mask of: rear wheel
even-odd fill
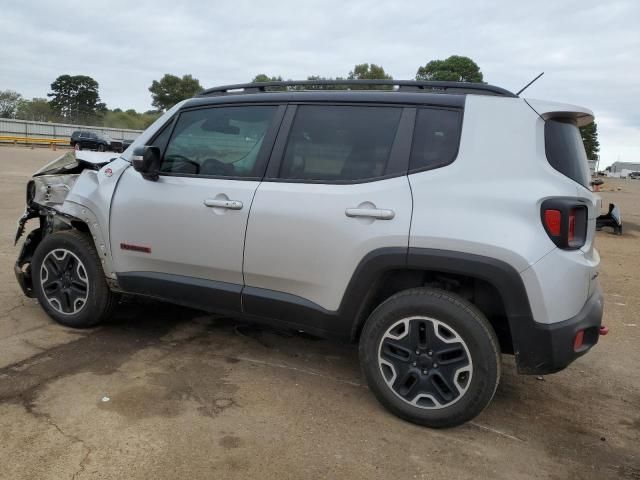
[[[466,422],[480,413],[492,399],[498,384],[500,373],[500,357],[496,335],[484,315],[471,304],[455,294],[435,289],[418,288],[401,292],[388,299],[375,310],[366,322],[360,341],[360,358],[369,386],[380,402],[394,414],[410,422],[432,427],[450,427]]]
[[[35,251],[32,262],[33,287],[40,304],[50,317],[64,325],[77,328],[87,328],[98,324],[110,316],[117,302],[117,297],[107,285],[99,257],[90,238],[77,230],[55,232],[45,237]]]

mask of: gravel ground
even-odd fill
[[[602,194],[604,204],[612,200],[621,206],[625,222],[624,236],[600,232],[596,241],[602,257],[601,279],[606,299],[605,323],[612,331],[589,353],[562,372],[540,379],[515,374],[513,359],[505,355],[502,382],[492,403],[475,421],[455,429],[435,431],[405,423],[382,410],[366,387],[359,369],[356,348],[247,325],[240,321],[155,302],[129,301],[121,305],[113,322],[91,331],[73,331],[50,322],[34,300],[22,296],[12,273],[18,249],[12,245],[16,219],[24,208],[24,184],[31,173],[58,154],[45,149],[0,147],[0,433],[0,477],[14,480],[40,478],[279,478],[387,478],[598,479],[609,478],[640,479],[640,268],[640,181],[606,180]]]

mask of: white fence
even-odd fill
[[[0,118],[0,135],[40,138],[69,139],[73,131],[78,130],[85,130],[104,133],[117,140],[134,140],[143,131],[135,130],[90,126],[86,126],[66,124],[8,119]]]

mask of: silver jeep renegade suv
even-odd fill
[[[18,238],[29,218],[39,218],[39,227],[28,234],[14,270],[26,295],[35,296],[52,319],[71,327],[91,327],[109,316],[120,293],[140,295],[358,343],[362,368],[372,391],[384,406],[403,419],[433,427],[455,426],[476,416],[492,399],[500,377],[500,353],[513,354],[522,374],[548,374],[562,369],[595,345],[601,332],[602,295],[597,282],[599,256],[593,245],[600,200],[588,189],[588,167],[578,127],[593,120],[592,112],[582,107],[522,98],[492,85],[437,82],[389,81],[340,81],[345,90],[321,89],[327,82],[278,82],[212,88],[171,108],[118,158],[72,151],[36,173],[27,186],[27,209],[19,224]],[[375,83],[387,89],[364,90]]]

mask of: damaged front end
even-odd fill
[[[17,280],[25,295],[29,297],[34,297],[32,278],[31,261],[37,247],[42,239],[47,235],[55,231],[72,228],[77,228],[82,221],[75,217],[59,210],[83,171],[88,170],[98,170],[112,160],[105,155],[95,156],[90,160],[76,158],[75,151],[70,151],[37,171],[27,185],[26,192],[26,210],[18,220],[14,244],[17,244],[24,233],[27,222],[34,218],[39,218],[39,226],[28,234],[23,244],[15,265],[14,269]]]

